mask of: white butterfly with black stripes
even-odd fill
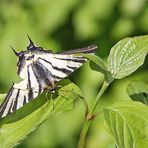
[[[23,80],[19,83],[14,83],[11,87],[5,99],[1,105],[0,108],[0,117],[4,117],[10,113],[12,113],[20,108],[31,100],[35,98],[45,90],[50,90],[48,91],[54,92],[56,88],[56,82],[60,81],[66,77],[81,66],[85,61],[86,63],[87,59],[83,57],[79,56],[76,56],[73,54],[82,53],[94,54],[98,46],[92,45],[84,48],[76,49],[65,51],[58,53],[54,53],[50,50],[44,50],[43,48],[35,46],[29,37],[30,43],[28,47],[27,46],[27,51],[22,51],[18,53],[12,48],[14,52],[19,59],[17,64],[18,68],[18,74]]]

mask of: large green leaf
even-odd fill
[[[81,96],[81,92],[79,88],[73,83],[71,83],[58,90],[59,95],[55,96],[54,97],[54,101],[50,100],[52,99],[47,100],[43,94],[42,98],[38,98],[32,101],[24,106],[14,113],[9,115],[5,117],[0,120],[0,147],[3,148],[7,148],[15,146],[17,144],[23,139],[31,132],[36,129],[38,125],[39,125],[48,118],[48,117],[72,108],[73,103],[75,99]]]
[[[148,35],[144,36],[142,36],[131,38],[126,38],[120,41],[111,49],[110,54],[108,58],[108,71],[110,71],[113,77],[113,78],[120,79],[134,72],[137,68],[143,64],[145,57],[148,52]]]
[[[131,99],[135,101],[139,101],[147,105],[148,105],[148,84],[146,83],[135,81],[131,83],[130,83],[127,88],[127,92]]]
[[[148,107],[145,105],[139,102],[129,101],[124,101],[126,102],[122,102],[114,104],[111,106],[104,109],[104,114],[107,126],[108,126],[116,142],[116,143],[119,148],[147,148],[148,144]]]

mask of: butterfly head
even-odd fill
[[[29,44],[27,48],[27,51],[16,52],[16,50],[10,46],[15,54],[18,58],[18,60],[17,64],[18,70],[17,72],[19,76],[23,79],[27,77],[28,73],[28,66],[34,63],[37,58],[37,57],[34,56],[38,54],[35,53],[42,51],[43,49],[43,48],[35,46],[33,42],[32,41],[28,35],[29,40]]]
[[[34,62],[35,58],[34,53],[33,53],[30,51],[22,51],[18,53],[19,52],[16,52],[13,48],[13,50],[15,54],[18,58],[17,67],[18,67],[18,71],[17,72],[19,76],[23,79],[26,78],[27,74],[27,70],[29,65],[30,65]]]
[[[28,35],[29,43],[29,44],[26,51],[16,52],[16,50],[10,46],[15,54],[18,58],[18,60],[17,64],[18,70],[17,72],[19,76],[23,79],[25,79],[28,75],[28,66],[30,66],[35,63],[35,62],[39,56],[44,54],[48,52],[48,53],[52,53],[51,52],[50,50],[46,51],[41,47],[36,46],[30,38]]]

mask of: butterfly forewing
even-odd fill
[[[39,59],[35,62],[37,62],[39,66],[40,65],[44,66],[48,72],[49,73],[51,73],[51,77],[53,77],[55,81],[59,81],[64,78],[68,76],[71,73],[78,68],[86,61],[87,61],[87,59],[79,57],[80,58],[76,57],[72,56],[74,55],[66,55],[54,54],[50,55],[52,54],[47,54],[46,57],[42,57],[38,58]]]

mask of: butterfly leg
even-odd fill
[[[50,81],[50,85],[51,83],[49,90],[50,92],[54,94],[56,90],[57,86],[56,88],[56,85],[54,81]]]
[[[51,93],[50,98],[50,99],[52,102],[52,110],[54,110],[54,104],[53,93]]]
[[[45,93],[45,97],[47,101],[49,100],[48,95],[49,92],[48,91]]]
[[[53,99],[54,92],[53,94],[50,90],[46,90],[47,92],[45,94],[46,100],[49,101],[49,100],[52,101],[52,104],[54,110],[54,97]],[[50,99],[48,95],[49,94],[50,91]]]
[[[70,96],[69,92],[70,93],[76,95],[77,95],[73,89],[69,90],[60,90],[58,91],[59,95],[61,95],[64,99],[69,100],[69,98],[68,97],[64,97],[68,94]]]

